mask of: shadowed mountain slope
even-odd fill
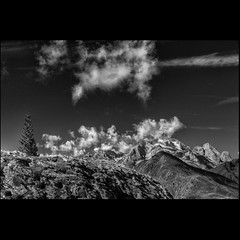
[[[233,161],[223,163],[215,168],[210,170],[210,171],[223,176],[239,184],[239,159],[238,159],[231,160]]]

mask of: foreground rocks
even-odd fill
[[[1,199],[171,199],[172,197],[161,185],[158,181],[137,172],[133,170],[122,167],[111,161],[103,160],[88,161],[83,159],[73,159],[66,161],[60,157],[33,157],[15,156],[1,152]]]

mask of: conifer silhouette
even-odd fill
[[[20,142],[20,147],[19,145],[18,150],[24,153],[25,153],[29,156],[38,156],[38,149],[35,141],[33,132],[32,121],[30,113],[27,113],[25,119],[24,126],[23,130],[22,137],[19,142]]]

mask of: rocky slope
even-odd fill
[[[83,159],[56,157],[27,157],[20,153],[16,152],[14,153],[1,151],[1,199],[171,199],[172,197],[161,185],[159,182],[149,177],[130,169],[125,168],[118,165],[112,161],[101,159],[96,159],[93,161]]]

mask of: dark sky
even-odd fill
[[[71,96],[71,87],[78,82],[69,70],[62,73],[53,75],[49,80],[44,83],[37,81],[35,52],[40,48],[43,41],[20,41],[11,41],[1,42],[1,60],[7,70],[8,74],[1,75],[1,149],[12,150],[17,148],[26,112],[30,111],[32,115],[36,142],[42,143],[42,134],[60,135],[64,142],[69,139],[68,129],[76,131],[82,125],[99,128],[103,126],[107,128],[114,124],[119,132],[124,132],[128,130],[133,130],[132,125],[148,118],[158,120],[162,118],[169,119],[176,115],[187,128],[178,131],[173,137],[192,147],[208,142],[220,151],[227,150],[234,157],[238,157],[239,133],[239,105],[238,101],[239,93],[238,66],[228,67],[203,67],[179,67],[163,68],[160,73],[149,82],[152,88],[151,98],[145,106],[132,94],[117,89],[108,93],[98,90],[90,93],[73,106]],[[156,54],[159,60],[164,61],[179,58],[186,58],[217,53],[222,55],[237,54],[239,45],[237,41],[161,41],[156,44]],[[41,148],[40,153],[46,151]]]

